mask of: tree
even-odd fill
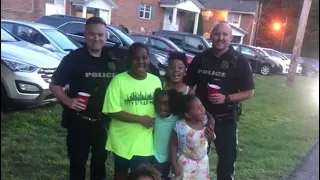
[[[302,1],[298,0],[263,0],[264,5],[263,6],[262,14],[260,22],[260,26],[257,35],[257,46],[267,47],[275,49],[280,49],[280,34],[272,31],[272,27],[273,22],[284,22],[284,20],[287,16],[288,20],[284,40],[283,51],[285,52],[292,53],[294,43],[295,39],[300,15],[302,7]],[[319,58],[319,7],[319,0],[313,0],[312,5],[309,16],[307,27],[303,44],[302,49],[301,55],[315,58]],[[281,30],[280,33],[284,33]]]

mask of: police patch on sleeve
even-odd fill
[[[221,64],[221,69],[228,69],[229,67],[229,62],[227,61],[222,61]]]

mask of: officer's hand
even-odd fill
[[[67,105],[69,108],[77,111],[81,111],[86,109],[86,105],[83,103],[86,102],[82,99],[78,98],[72,98],[74,99],[70,99],[69,103]]]
[[[221,104],[225,103],[225,95],[224,95],[220,93],[215,93],[217,94],[211,94],[213,95],[209,96],[209,101],[210,101],[214,104]]]
[[[152,127],[154,122],[154,118],[152,118],[148,116],[141,116],[139,120],[139,123],[145,127],[147,128],[151,128]]]
[[[206,128],[205,129],[205,136],[209,139],[207,140],[214,141],[216,138],[216,136],[212,127],[210,126]]]

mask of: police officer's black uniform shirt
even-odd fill
[[[213,114],[219,114],[228,113],[228,104],[214,104],[208,100],[208,84],[213,84],[217,85],[221,87],[220,92],[222,94],[232,94],[241,91],[251,90],[255,88],[253,78],[251,67],[247,59],[242,55],[231,47],[230,47],[228,51],[224,54],[218,58],[213,54],[213,50],[210,48],[195,56],[187,71],[187,84],[191,86],[197,85],[196,94],[200,99],[204,105],[207,111]]]
[[[118,63],[116,59],[110,56],[110,52],[108,48],[104,46],[100,57],[95,57],[90,54],[85,46],[72,52],[65,57],[62,61],[57,69],[53,75],[52,80],[52,84],[57,85],[64,86],[68,84],[70,88],[68,92],[68,96],[72,98],[76,98],[78,96],[78,92],[85,92],[91,95],[86,111],[79,112],[82,114],[94,118],[101,112],[107,87],[112,79],[116,73],[124,71],[124,68]],[[64,110],[76,113],[70,109],[65,107]]]

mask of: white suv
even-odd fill
[[[260,48],[264,51],[274,60],[278,62],[282,65],[282,74],[288,74],[289,70],[289,65],[290,67],[291,60],[281,53],[275,50],[267,48]],[[302,72],[302,65],[299,63],[297,66],[296,73],[301,74]]]
[[[12,107],[12,105],[18,105],[23,107],[36,106],[57,100],[54,98],[49,90],[49,84],[53,73],[60,63],[59,57],[45,49],[27,42],[20,40],[2,28],[1,29],[1,107]]]

